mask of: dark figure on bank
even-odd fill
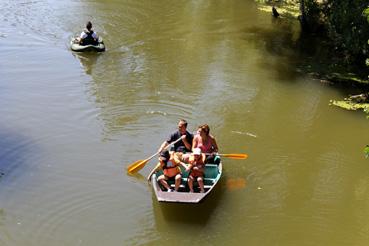
[[[86,29],[82,32],[79,38],[79,41],[80,45],[88,45],[92,44],[93,45],[97,45],[98,43],[98,35],[93,31],[92,26],[92,24],[89,20],[86,25]]]
[[[278,18],[280,14],[278,13],[274,5],[272,8],[272,13],[275,18]]]
[[[363,93],[361,94],[355,95],[351,95],[349,98],[349,100],[357,103],[364,103],[369,101],[369,93]]]

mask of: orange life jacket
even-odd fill
[[[180,170],[178,166],[173,160],[168,160],[170,161],[167,161],[163,167],[163,172],[165,176],[169,177],[173,177],[177,175],[179,172],[180,174]]]
[[[201,154],[201,158],[200,158],[196,160],[194,156],[195,155],[191,155],[189,159],[189,162],[192,167],[190,174],[191,175],[195,177],[202,176],[204,175],[204,171],[194,170],[193,171],[193,167],[204,168],[205,166],[205,161],[206,157],[205,154]]]

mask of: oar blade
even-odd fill
[[[143,168],[148,161],[149,160],[139,160],[137,161],[132,164],[128,166],[127,171],[127,172],[131,174],[136,173]]]
[[[248,155],[246,154],[224,154],[221,156],[234,159],[244,159],[248,158]]]

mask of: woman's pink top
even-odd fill
[[[204,153],[212,153],[213,151],[213,147],[212,142],[209,136],[207,140],[204,144],[203,140],[199,134],[198,134],[194,136],[195,143],[193,147],[194,148],[200,148],[203,154]]]

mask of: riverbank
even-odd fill
[[[348,110],[362,110],[366,113],[369,113],[369,97],[359,95],[366,95],[369,91],[368,68],[363,64],[352,63],[352,58],[348,51],[338,46],[336,42],[331,39],[328,32],[313,32],[309,33],[300,31],[300,35],[293,44],[300,59],[297,69],[297,72],[311,76],[321,83],[337,87],[343,91],[348,96],[343,99],[335,99],[330,100],[330,105],[336,106]],[[270,1],[256,0],[259,10],[270,13],[271,18],[280,22],[297,21],[300,15],[300,3],[296,1],[274,2]],[[272,13],[272,6],[276,8],[278,17]],[[323,31],[329,28],[322,28]]]

